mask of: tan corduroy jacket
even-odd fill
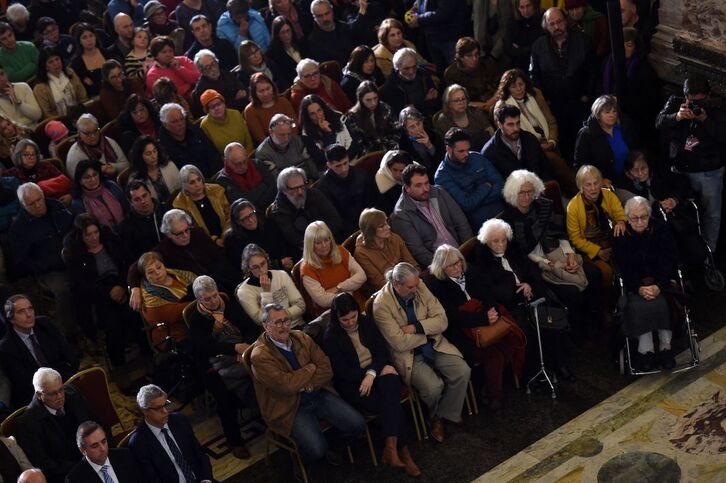
[[[329,359],[313,339],[301,331],[294,330],[289,333],[292,340],[292,349],[302,367],[294,371],[289,362],[267,336],[263,332],[254,344],[250,357],[251,367],[257,400],[263,419],[270,428],[286,436],[291,434],[293,423],[299,407],[301,390],[310,384],[316,390],[326,390],[337,395],[331,383],[333,372]],[[315,369],[308,364],[314,364]]]

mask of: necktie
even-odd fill
[[[60,408],[56,410],[56,416],[62,417],[65,416],[65,412],[63,408]]]
[[[35,334],[30,334],[29,339],[30,337],[31,344],[33,348],[34,356],[40,367],[44,367],[47,366],[47,360],[41,347],[36,338]]]
[[[167,428],[163,428],[161,431],[172,454],[176,462],[182,471],[187,483],[193,483],[196,481],[191,467],[184,457],[169,433]]]
[[[114,480],[108,472],[108,465],[103,465],[100,470],[100,471],[105,483],[115,483]]]

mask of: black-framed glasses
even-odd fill
[[[172,235],[176,236],[180,236],[188,234],[191,232],[191,227],[187,227],[187,228],[181,231],[177,232],[171,232]]]
[[[252,210],[254,211],[251,212],[247,215],[238,219],[239,223],[244,223],[251,220],[252,218],[257,216],[257,211]]]
[[[172,406],[172,402],[168,400],[166,400],[164,404],[160,406],[153,407],[149,407],[148,410],[159,411],[164,410],[168,410]]]

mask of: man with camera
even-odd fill
[[[721,99],[710,98],[710,85],[706,79],[698,77],[689,77],[684,83],[683,91],[685,97],[671,96],[656,120],[656,128],[669,134],[671,139],[669,153],[671,166],[688,177],[691,187],[699,199],[703,223],[703,237],[711,249],[715,251],[718,240],[721,218],[724,165],[723,147],[726,142],[726,112],[721,106]]]

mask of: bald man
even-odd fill
[[[108,49],[109,55],[123,64],[126,56],[133,48],[132,44],[134,33],[134,24],[132,19],[127,13],[118,13],[114,18],[114,30],[117,35],[117,39]]]
[[[48,483],[42,471],[36,468],[32,468],[24,471],[18,478],[17,483]]]

